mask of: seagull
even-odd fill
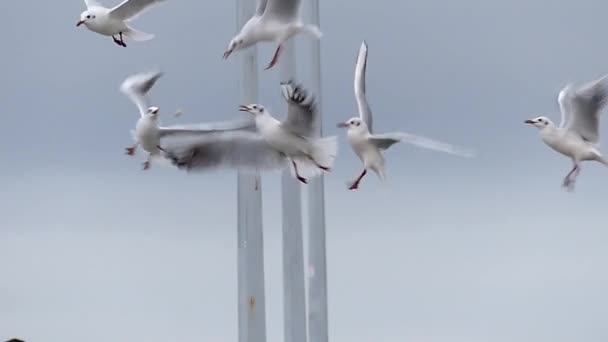
[[[301,0],[258,0],[254,15],[245,23],[241,30],[230,42],[228,48],[223,55],[224,59],[228,58],[232,52],[249,47],[261,41],[274,42],[278,44],[271,61],[265,70],[267,70],[273,67],[277,62],[280,54],[283,48],[282,44],[295,35],[301,32],[308,34],[317,39],[321,38],[322,34],[320,30],[317,26],[302,23],[298,14],[301,3]]]
[[[605,107],[608,97],[608,74],[598,79],[577,87],[571,83],[567,85],[559,92],[558,101],[561,113],[561,122],[558,128],[549,118],[542,116],[523,122],[538,127],[542,141],[556,151],[571,158],[574,167],[564,178],[562,186],[569,191],[573,191],[576,179],[580,172],[582,161],[596,161],[608,166],[608,162],[601,154],[597,147],[599,140],[599,118],[601,110]]]
[[[166,0],[126,0],[112,9],[106,8],[94,0],[85,0],[87,10],[81,13],[80,19],[76,25],[78,27],[84,24],[91,31],[107,36],[111,36],[114,42],[119,46],[126,47],[123,37],[126,36],[136,41],[146,41],[152,39],[154,35],[135,30],[128,25],[129,21],[137,17],[140,13],[158,3]]]
[[[287,156],[293,167],[293,173],[300,182],[307,184],[307,179],[301,175],[298,168],[303,169],[330,172],[337,152],[337,140],[335,136],[323,138],[312,138],[311,134],[313,122],[318,114],[315,107],[314,98],[310,96],[299,86],[294,86],[292,82],[282,83],[282,93],[288,103],[288,114],[286,120],[280,121],[274,118],[264,106],[257,104],[241,105],[239,110],[253,114],[258,132],[270,146]]]
[[[143,164],[143,170],[149,170],[151,159],[163,156],[159,153],[163,150],[160,143],[161,138],[171,135],[180,134],[190,134],[192,135],[201,134],[212,131],[233,129],[246,127],[252,124],[248,121],[235,121],[230,124],[226,123],[216,124],[205,124],[182,126],[173,126],[163,127],[159,126],[159,107],[155,106],[149,106],[146,95],[161,76],[163,72],[157,71],[149,71],[151,72],[140,73],[130,76],[121,84],[120,89],[138,108],[141,118],[137,121],[135,129],[131,132],[132,136],[135,141],[134,145],[126,148],[126,155],[134,156],[138,146],[141,146],[148,154],[148,158]],[[179,115],[182,111],[177,111],[174,115]]]
[[[330,171],[337,152],[337,141],[335,137],[323,138],[313,138],[313,123],[318,114],[315,109],[314,98],[298,85],[290,81],[281,84],[281,92],[288,104],[288,112],[287,119],[281,122],[273,118],[263,106],[255,104],[240,107],[240,109],[253,115],[256,129],[239,129],[206,134],[195,137],[179,138],[180,141],[170,145],[163,146],[166,155],[178,168],[190,171],[203,171],[219,168],[228,168],[262,170],[280,169],[291,166],[292,175],[306,185],[308,180],[302,175],[315,176],[324,171]]]
[[[424,148],[435,150],[466,157],[471,157],[475,154],[469,150],[461,148],[424,137],[405,133],[372,134],[373,118],[371,109],[366,99],[365,78],[368,48],[366,42],[363,41],[360,48],[355,69],[354,90],[359,112],[359,117],[354,117],[345,122],[338,123],[337,127],[347,129],[347,138],[354,152],[364,164],[364,168],[357,178],[353,181],[348,183],[348,189],[353,190],[358,189],[359,184],[369,169],[373,170],[382,181],[386,178],[384,165],[385,161],[382,152],[398,142],[404,142]]]

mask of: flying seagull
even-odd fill
[[[319,28],[314,25],[304,24],[299,17],[300,0],[258,0],[254,15],[245,23],[241,30],[230,42],[228,47],[223,56],[225,60],[235,51],[243,49],[262,41],[271,42],[278,44],[271,61],[265,70],[272,68],[277,62],[283,47],[283,43],[298,33],[303,32],[310,35],[316,39],[320,39],[322,34]]]
[[[124,36],[128,37],[136,41],[146,41],[152,39],[154,35],[135,30],[128,25],[128,22],[136,17],[145,10],[165,0],[126,0],[115,7],[110,9],[103,6],[95,0],[84,0],[87,8],[80,16],[80,19],[76,25],[77,27],[84,24],[89,30],[107,36],[111,36],[114,42],[119,46],[126,47],[124,40]]]
[[[355,70],[354,85],[354,91],[358,107],[359,115],[337,125],[339,127],[347,129],[347,138],[352,148],[364,165],[363,170],[355,180],[348,183],[348,189],[353,190],[358,189],[359,183],[366,174],[368,169],[373,170],[381,180],[385,180],[385,161],[382,152],[394,144],[399,142],[403,142],[415,145],[419,147],[430,149],[467,157],[472,157],[474,152],[424,137],[400,132],[399,133],[373,134],[373,115],[366,98],[365,82],[368,48],[365,40],[361,45],[358,56]]]
[[[171,139],[176,142],[162,146],[166,155],[177,167],[191,171],[206,171],[211,169],[226,168],[261,170],[270,170],[290,167],[293,176],[303,183],[307,183],[306,177],[312,177],[330,169],[336,156],[337,142],[335,137],[323,138],[313,138],[313,123],[317,115],[314,98],[298,85],[290,81],[281,84],[281,91],[288,105],[287,118],[282,122],[273,118],[263,106],[252,104],[240,107],[240,111],[245,111],[253,115],[256,129],[244,129],[212,133],[194,137]]]
[[[561,113],[561,122],[558,128],[549,118],[541,116],[524,122],[539,128],[539,133],[543,142],[556,151],[570,158],[573,163],[573,167],[563,180],[562,186],[569,191],[574,190],[575,181],[580,172],[582,161],[597,161],[608,166],[608,162],[601,154],[597,147],[599,140],[599,118],[601,110],[605,107],[608,96],[608,74],[596,80],[579,86],[569,84],[558,94],[558,102]]]
[[[204,124],[181,126],[175,126],[161,127],[158,120],[159,112],[159,107],[149,105],[147,94],[153,86],[162,75],[161,71],[150,71],[129,76],[120,86],[120,90],[134,102],[138,109],[140,116],[132,133],[135,144],[126,148],[126,154],[133,156],[140,145],[148,154],[148,158],[143,164],[143,170],[149,169],[152,158],[161,157],[161,138],[171,135],[192,135],[203,134],[212,131],[236,129],[243,128],[251,125],[250,121],[235,121],[212,124]],[[176,115],[182,112],[179,110]]]

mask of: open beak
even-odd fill
[[[524,123],[529,124],[534,124],[536,123],[532,120],[525,120]]]
[[[84,21],[86,20],[81,20],[77,22],[76,27],[78,27],[86,22]]]
[[[348,124],[345,122],[340,122],[342,123],[339,123],[335,126],[338,128],[344,128],[348,127]]]
[[[231,54],[234,51],[231,49],[227,50],[226,50],[223,55],[223,59],[227,59]]]
[[[251,114],[251,110],[248,106],[242,105],[239,106],[239,111],[247,112]]]

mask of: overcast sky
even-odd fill
[[[326,177],[330,339],[347,342],[508,342],[602,342],[608,340],[607,250],[608,230],[604,199],[608,191],[608,169],[599,164],[585,163],[574,194],[559,188],[572,163],[549,149],[523,120],[543,114],[558,120],[557,93],[568,82],[588,81],[608,72],[608,54],[604,24],[608,3],[600,0],[556,1],[544,0],[464,1],[321,0],[323,91],[323,117],[326,134],[340,134],[340,151],[334,171]],[[119,48],[108,38],[74,26],[85,5],[80,1],[0,1],[2,42],[0,102],[4,130],[0,136],[0,209],[0,340],[18,336],[30,342],[163,342],[236,341],[236,172],[230,171],[191,175],[158,165],[141,172],[142,152],[130,159],[123,149],[132,143],[129,131],[137,119],[136,107],[117,89],[127,75],[160,66],[166,73],[152,91],[152,99],[166,113],[182,107],[181,123],[237,118],[239,52],[226,61],[220,57],[236,29],[234,1],[170,1],[133,21],[133,27],[156,34],[155,40]],[[373,174],[364,179],[358,192],[347,192],[345,182],[359,174],[361,165],[334,124],[357,113],[352,88],[355,57],[362,39],[369,43],[367,87],[377,132],[401,130],[477,149],[478,157],[472,161],[400,144],[387,152],[388,181],[381,183]],[[268,342],[282,341],[282,282],[279,172],[263,176],[264,193]],[[280,68],[262,71],[276,46],[264,43],[260,48],[260,101],[280,117],[285,107],[279,94]],[[296,37],[299,80],[310,85],[308,36]],[[177,121],[165,116],[165,124]]]

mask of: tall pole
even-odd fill
[[[282,200],[283,252],[284,324],[284,342],[306,342],[306,295],[304,273],[304,263],[301,191],[299,182],[292,177],[288,168],[282,172]],[[280,71],[282,81],[295,80],[296,68],[295,45],[291,38],[285,45],[285,49],[280,61]]]
[[[327,278],[326,259],[325,205],[324,196],[324,180],[322,176],[311,180],[309,187],[308,206],[309,210],[308,251],[308,334],[310,342],[328,342]],[[319,120],[315,123],[317,132],[321,135],[322,131],[321,117],[322,109],[321,64],[320,40],[313,41],[311,53],[313,89],[317,97],[317,109],[319,113]],[[320,27],[320,17],[319,0],[310,0],[310,23]]]
[[[237,178],[238,214],[237,225],[238,253],[237,257],[238,287],[238,328],[239,342],[266,342],[265,315],[264,266],[261,180],[259,174],[246,171],[239,171]],[[241,69],[240,96],[241,103],[247,104],[256,102],[258,97],[257,51],[255,46],[240,52],[240,57],[242,61]],[[254,11],[255,0],[237,0],[236,6],[237,30],[251,17]]]

